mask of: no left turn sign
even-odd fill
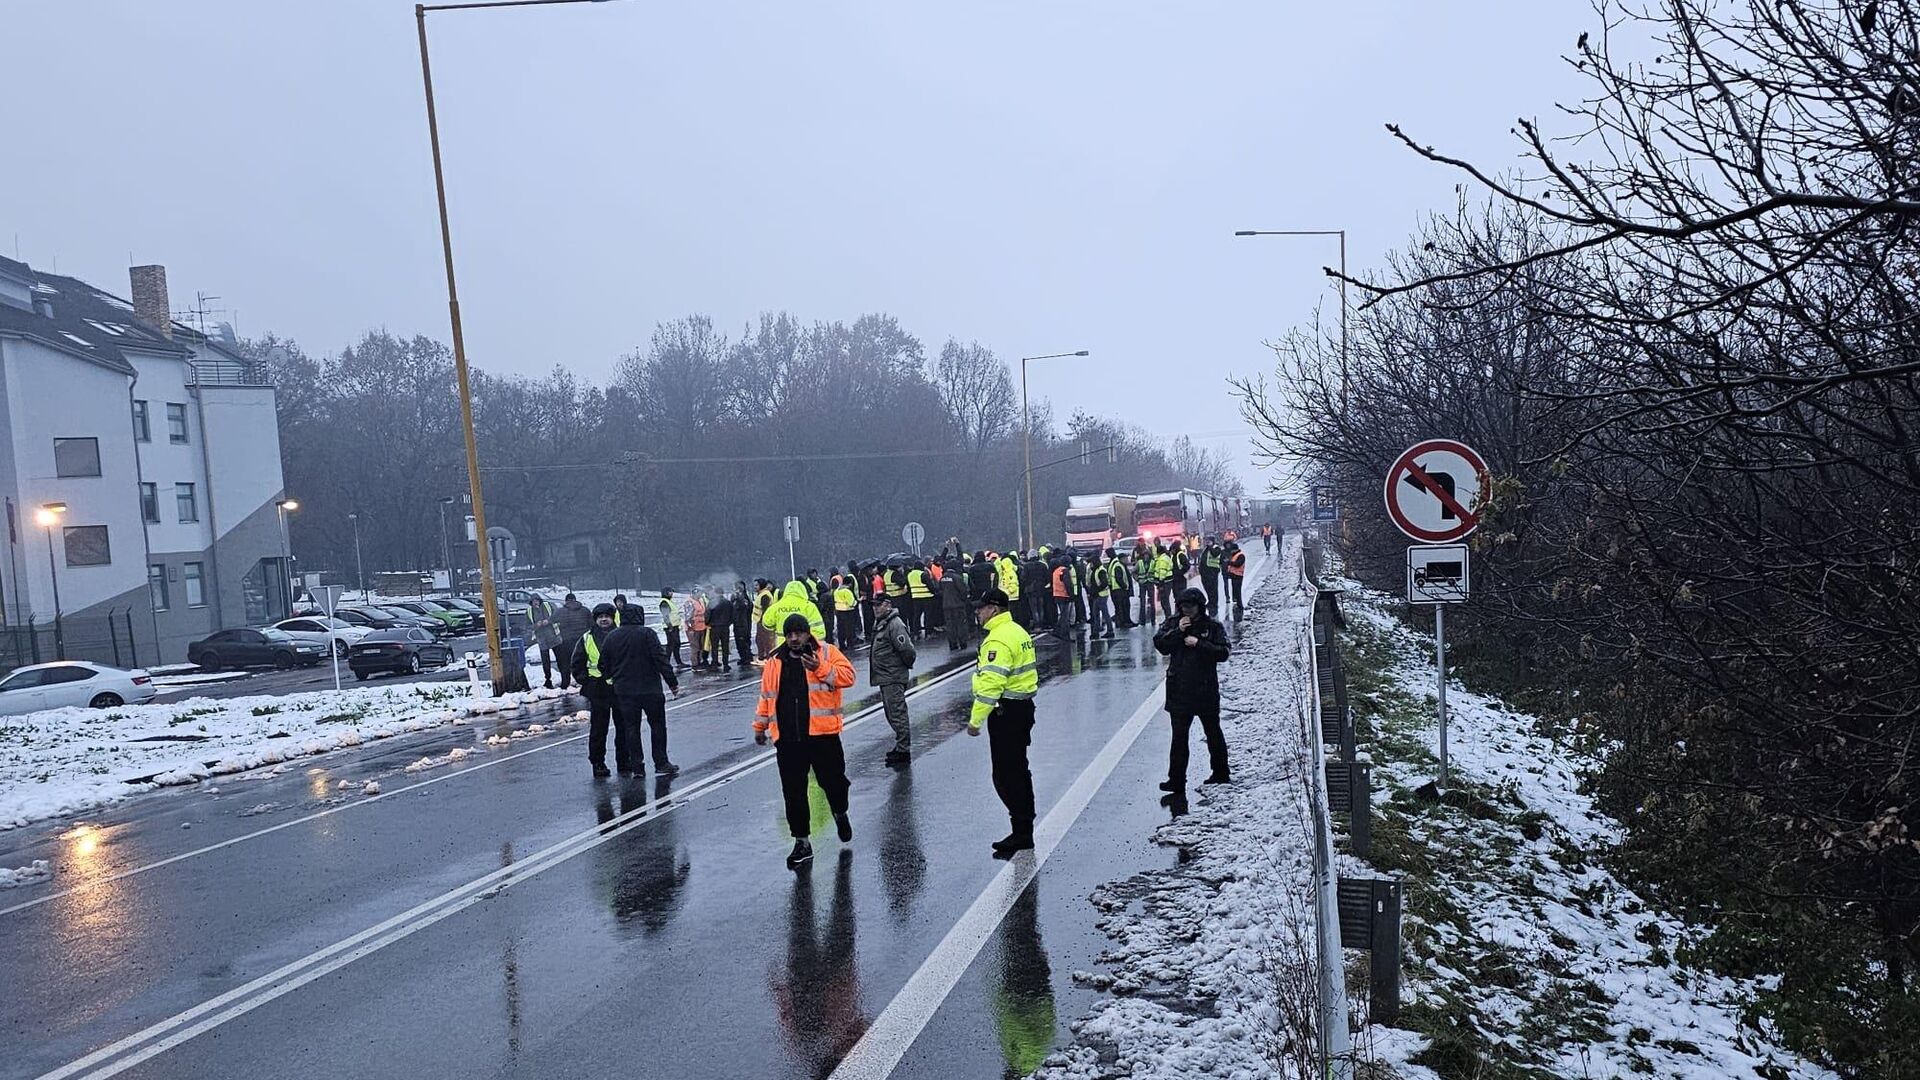
[[[1464,444],[1450,439],[1431,439],[1412,446],[1397,459],[1387,473],[1384,495],[1388,516],[1401,531],[1415,541],[1432,544],[1458,540],[1472,533],[1479,525],[1479,514],[1489,499],[1491,480],[1482,456]]]

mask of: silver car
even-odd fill
[[[16,715],[47,709],[66,707],[114,708],[126,704],[150,703],[159,692],[148,672],[141,669],[127,670],[87,661],[70,660],[38,664],[16,669],[0,680],[0,715]]]

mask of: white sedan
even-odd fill
[[[369,627],[356,625],[337,618],[329,619],[325,614],[287,619],[272,625],[296,640],[331,646],[334,653],[344,659],[353,645],[359,642],[371,632]]]
[[[159,691],[146,670],[125,670],[87,661],[58,661],[17,668],[0,681],[0,715],[17,715],[45,709],[72,707],[114,708],[126,704],[144,704],[152,701]]]

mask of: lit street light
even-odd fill
[[[53,526],[59,522],[68,508],[65,502],[49,502],[42,505],[36,513],[36,522],[42,526],[46,534],[48,549],[49,567],[55,612],[55,647],[57,659],[65,659],[64,647],[63,616],[60,599],[54,549]]]
[[[475,531],[475,540],[492,681],[497,695],[506,681],[493,575],[476,442],[471,391],[457,291],[445,182],[430,68],[426,17],[428,12],[559,5],[574,3],[598,3],[606,0],[492,0],[488,2],[416,4],[416,18],[432,158],[449,300],[449,314]]]
[[[1339,240],[1340,271],[1339,292],[1340,297],[1341,411],[1343,421],[1347,411],[1348,371],[1348,339],[1347,330],[1348,316],[1346,246],[1346,230],[1238,230],[1233,234],[1237,237],[1273,236],[1337,236]]]
[[[290,617],[292,613],[294,589],[293,564],[290,549],[290,541],[287,516],[289,512],[298,511],[300,505],[297,500],[283,499],[276,502],[281,533],[283,554],[283,581],[287,587],[285,598],[285,607],[282,617]]]
[[[1087,357],[1090,351],[1083,350],[1050,354],[1021,358],[1021,385],[1023,418],[1024,468],[1027,520],[1027,546],[1030,550],[1038,546],[1035,532],[1032,481],[1033,469],[1031,455],[1031,421],[1028,400],[1027,364],[1031,361],[1069,357]]]

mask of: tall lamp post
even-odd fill
[[[65,660],[64,646],[63,615],[59,593],[55,556],[53,529],[67,510],[67,504],[63,502],[49,502],[41,505],[36,514],[36,521],[44,528],[47,540],[49,564],[55,619],[54,625],[56,658]]]
[[[476,443],[471,392],[457,291],[444,174],[431,76],[426,17],[429,11],[472,10],[606,2],[602,0],[491,0],[487,2],[416,4],[416,18],[430,143],[449,300],[449,314],[475,530],[475,540],[492,680],[496,694],[501,692],[505,678],[499,623]]]
[[[357,512],[349,512],[348,517],[353,529],[354,544],[356,560],[356,575],[357,587],[364,601],[366,592],[360,534],[357,522],[358,516]]]
[[[286,587],[284,617],[291,617],[294,592],[295,585],[289,535],[288,514],[299,509],[300,504],[295,499],[281,499],[276,502],[281,532],[283,555],[283,582]]]
[[[1090,351],[1084,350],[1041,355],[1021,358],[1021,382],[1023,425],[1025,496],[1027,525],[1027,548],[1038,547],[1034,523],[1031,447],[1031,421],[1028,397],[1027,364],[1032,361],[1069,357],[1087,357]]]
[[[1348,316],[1346,246],[1346,230],[1238,230],[1233,234],[1237,237],[1275,236],[1338,236],[1341,279],[1339,283],[1340,307],[1341,400],[1341,412],[1343,421],[1347,412],[1348,382]]]
[[[440,522],[443,544],[443,555],[447,568],[447,583],[450,591],[455,591],[455,575],[451,553],[450,536],[448,529],[446,512],[456,501],[455,497],[448,496],[440,499]]]

